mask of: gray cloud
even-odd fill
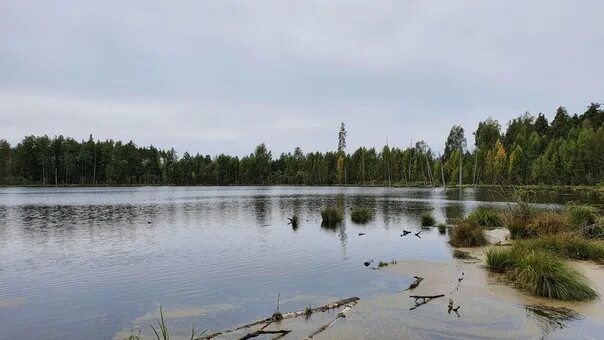
[[[249,1],[82,1],[0,1],[0,136],[16,143],[24,134],[63,134],[85,139],[90,132],[99,138],[132,139],[139,143],[212,154],[223,152],[245,155],[263,140],[277,153],[300,146],[306,151],[334,149],[340,120],[348,123],[350,147],[382,145],[387,137],[392,145],[408,145],[411,140],[423,139],[439,150],[452,124],[463,124],[469,136],[479,121],[491,115],[503,122],[525,111],[552,113],[558,105],[566,105],[571,112],[581,112],[590,101],[602,101],[604,40],[604,26],[600,17],[604,4],[598,1],[454,1],[333,1],[327,2]]]

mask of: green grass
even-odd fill
[[[570,204],[565,207],[565,212],[571,225],[575,228],[579,229],[595,224],[598,218],[597,209],[593,206],[577,204]]]
[[[162,306],[160,304],[160,317],[157,321],[157,329],[152,324],[151,327],[155,336],[156,340],[169,340],[170,338],[166,319],[163,312]],[[204,333],[205,331],[199,334],[195,330],[194,324],[192,327],[190,340],[192,340]],[[126,340],[141,339],[140,334],[133,336],[132,331],[130,337]]]
[[[304,312],[305,316],[309,317],[310,316],[313,314],[313,310],[311,306],[309,305],[305,308]]]
[[[421,226],[434,226],[436,223],[436,221],[432,214],[428,212],[425,212],[421,214]]]
[[[604,227],[601,223],[597,208],[589,205],[575,204],[570,204],[566,206],[565,212],[570,223],[574,228],[581,231],[584,236],[591,238],[604,238]]]
[[[491,207],[487,207],[483,206],[479,207],[470,214],[467,219],[472,222],[484,227],[494,228],[503,226],[504,224],[502,213],[498,209]]]
[[[373,218],[373,214],[371,210],[368,208],[356,208],[351,211],[351,219],[354,223],[363,224],[367,223]]]
[[[342,210],[335,207],[327,207],[321,211],[322,221],[322,225],[325,226],[334,226],[342,222],[344,218],[344,216]]]
[[[574,235],[557,235],[534,239],[518,241],[515,245],[516,248],[537,249],[550,252],[563,258],[582,260],[589,260],[604,263],[604,241],[590,240]]]
[[[456,247],[474,247],[483,246],[489,243],[485,236],[483,228],[474,222],[467,220],[462,220],[454,227],[449,231],[450,244]]]
[[[549,252],[514,245],[511,249],[489,249],[486,253],[486,264],[488,269],[497,272],[505,273],[506,277],[518,288],[530,294],[553,299],[582,301],[597,299],[598,293],[591,287],[589,282],[585,276],[558,257]]]

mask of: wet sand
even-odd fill
[[[409,338],[420,339],[443,338],[561,338],[598,339],[604,329],[604,303],[600,300],[589,302],[564,302],[528,296],[508,285],[499,274],[490,273],[482,267],[485,248],[463,249],[478,260],[456,260],[446,263],[411,261],[399,261],[397,265],[383,269],[397,273],[411,282],[414,275],[425,278],[416,289],[399,293],[364,297],[345,320],[339,321],[315,339],[396,339]],[[604,293],[604,268],[591,262],[574,262],[594,284],[600,294]],[[548,318],[527,310],[527,306],[563,307],[575,312],[566,317]],[[410,295],[434,295],[445,293],[444,297],[434,299],[414,310],[408,310],[415,305]],[[447,313],[450,298],[456,307],[460,305],[459,316],[453,312]]]

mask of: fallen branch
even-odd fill
[[[232,329],[214,333],[201,337],[200,337],[195,340],[204,340],[211,339],[223,334],[232,332],[260,325],[265,325],[261,329],[261,331],[265,329],[269,324],[275,321],[272,316],[262,320],[255,321],[251,323],[245,324]],[[357,297],[351,297],[349,298],[343,299],[312,309],[312,313],[319,312],[325,312],[343,306],[353,305],[358,302],[359,298]],[[306,315],[307,311],[303,310],[301,311],[283,313],[281,320],[286,319],[298,317]]]
[[[328,328],[336,321],[341,318],[345,318],[347,313],[355,306],[358,301],[358,297],[357,299],[346,304],[345,308],[336,315],[336,317],[329,322],[325,324],[318,329],[314,332],[305,338],[305,340],[311,339],[318,334],[324,331]]]
[[[438,294],[440,295],[420,296],[414,295],[409,297],[415,299],[415,306],[410,308],[410,310],[413,310],[417,308],[422,305],[423,305],[427,303],[431,300],[437,298],[443,297],[446,295],[442,294]],[[423,301],[419,302],[417,302],[421,299]]]

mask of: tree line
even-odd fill
[[[257,145],[253,153],[243,157],[222,154],[215,156],[184,153],[180,158],[174,149],[164,150],[152,146],[142,147],[131,141],[127,143],[110,140],[101,141],[92,139],[78,141],[70,137],[26,136],[15,146],[0,138],[0,184],[7,185],[260,185],[282,184],[303,185],[422,185],[431,186],[463,184],[494,184],[595,185],[604,183],[604,111],[599,103],[592,103],[583,114],[570,115],[564,107],[558,107],[551,122],[541,113],[535,117],[528,112],[508,122],[505,132],[497,120],[489,118],[481,122],[473,133],[474,145],[469,149],[463,126],[453,126],[445,142],[443,154],[436,154],[423,140],[405,148],[385,146],[380,150],[362,147],[350,153],[346,151],[346,130],[343,122],[338,133],[338,143],[336,151],[304,153],[299,147],[293,151],[274,157],[264,144]]]

